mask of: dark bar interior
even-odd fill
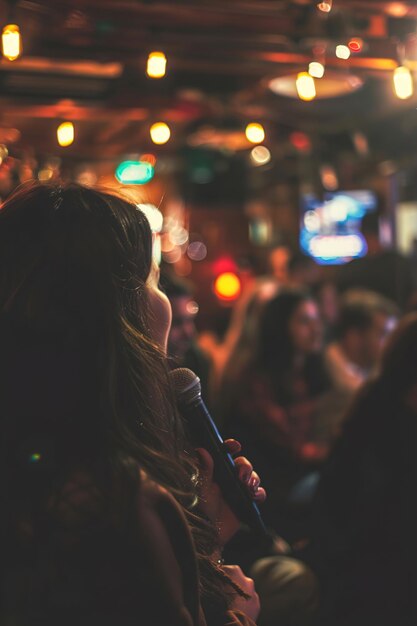
[[[0,626],[415,626],[417,619],[417,5],[414,0],[5,0],[0,1],[0,425],[1,433]]]

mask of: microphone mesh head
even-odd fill
[[[178,402],[182,404],[188,404],[201,396],[201,385],[200,380],[196,374],[191,370],[187,368],[178,368],[170,372],[170,378],[175,390]]]

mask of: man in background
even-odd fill
[[[357,290],[346,294],[341,308],[337,331],[336,340],[328,346],[325,356],[329,374],[335,387],[342,392],[352,394],[363,384],[378,365],[380,356],[388,336],[395,327],[398,316],[398,311],[394,303],[374,293],[361,290]]]
[[[396,326],[399,312],[395,304],[373,292],[362,290],[351,291],[346,294],[342,302],[335,340],[325,350],[325,362],[333,388],[319,412],[316,427],[316,437],[331,446],[339,434],[341,425],[352,397],[357,391],[377,369],[384,346],[389,335]]]

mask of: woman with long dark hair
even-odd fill
[[[237,432],[239,438],[250,451],[269,491],[266,509],[269,513],[269,522],[284,531],[283,524],[284,520],[282,508],[292,487],[309,469],[310,462],[320,458],[321,449],[313,443],[315,414],[321,394],[327,390],[328,383],[321,355],[322,330],[317,305],[307,293],[297,290],[285,290],[266,302],[258,317],[256,331],[251,349],[245,346],[244,354],[240,353],[239,341],[225,372],[222,395],[224,420],[226,432]]]
[[[212,521],[222,525],[223,519],[214,519],[227,509],[211,479],[210,455],[201,450],[199,466],[197,455],[187,443],[171,391],[164,350],[170,322],[170,308],[157,286],[152,268],[152,237],[147,219],[133,204],[116,196],[75,185],[62,188],[34,183],[17,191],[0,209],[0,428],[1,436],[0,473],[2,508],[1,518],[1,623],[28,626],[36,624],[132,624],[161,625],[249,623],[247,616],[228,611],[242,607],[248,615],[257,616],[256,597],[248,600],[251,583],[235,570],[222,568],[214,557],[220,541]],[[258,499],[265,498],[256,476],[251,478]],[[242,460],[240,470],[250,475],[251,467]],[[233,532],[231,519],[222,534]]]

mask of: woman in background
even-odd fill
[[[257,468],[262,471],[266,487],[269,491],[266,509],[269,523],[275,526],[283,535],[288,529],[284,528],[285,515],[284,511],[291,489],[297,481],[310,471],[311,465],[321,460],[324,451],[313,442],[315,416],[321,396],[328,389],[328,382],[321,356],[322,336],[321,323],[317,306],[307,293],[296,290],[284,290],[266,303],[259,314],[255,339],[250,351],[245,345],[245,359],[239,353],[239,343],[229,362],[229,368],[225,373],[221,398],[223,405],[222,413],[226,432],[236,432],[243,443],[250,450]]]
[[[170,386],[164,350],[170,323],[170,309],[152,274],[152,238],[147,220],[135,206],[119,197],[74,185],[64,188],[34,184],[15,193],[0,209],[0,364],[1,494],[1,623],[19,626],[49,625],[138,624],[149,626],[249,624],[259,609],[251,581],[235,568],[227,569],[217,563],[219,544],[233,534],[236,524],[213,481],[211,456],[202,449],[198,465],[196,453],[187,445]],[[246,474],[259,501],[266,496],[248,462],[240,461],[240,473]]]

